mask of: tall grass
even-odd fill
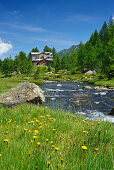
[[[29,169],[27,170],[36,169],[44,170],[47,169],[52,169],[54,170],[59,169],[76,170],[81,169],[87,170],[91,169],[99,170],[101,169],[106,170],[113,169],[113,162],[112,139],[112,133],[114,129],[114,126],[107,122],[102,122],[94,121],[83,119],[83,117],[64,112],[60,110],[56,111],[43,106],[39,106],[28,104],[24,104],[12,109],[10,108],[4,108],[0,105],[0,159],[0,169],[23,169],[21,170]]]

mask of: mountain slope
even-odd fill
[[[61,58],[63,55],[64,53],[66,56],[67,53],[71,54],[72,50],[76,49],[75,50],[77,51],[79,47],[79,45],[72,45],[70,48],[66,49],[64,49],[58,52],[58,54]]]

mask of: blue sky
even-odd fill
[[[22,50],[28,54],[31,50],[33,48],[37,46],[41,52],[46,44],[47,45],[52,48],[54,46],[58,52],[59,51],[65,48],[69,48],[72,45],[79,44],[81,40],[84,44],[88,40],[92,32],[96,29],[99,31],[105,20],[107,23],[111,15],[114,16],[114,1],[112,0],[70,0],[11,0],[0,0],[0,59],[4,59],[6,57],[12,56],[12,58]]]

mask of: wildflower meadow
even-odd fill
[[[58,110],[53,110],[43,106],[38,106],[30,104],[25,104],[12,108],[5,108],[2,106],[0,106],[0,169],[6,169],[10,170],[15,169],[29,170],[34,169],[44,170],[48,169],[53,170],[59,169],[72,170],[88,170],[92,169],[99,170],[101,169],[106,170],[113,170],[113,160],[112,139],[114,127],[111,123],[97,120],[93,121],[92,120],[84,119],[84,117],[75,115]]]

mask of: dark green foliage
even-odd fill
[[[57,73],[61,68],[61,63],[60,58],[57,54],[56,57],[55,61],[56,59],[55,67],[55,72]]]
[[[52,52],[52,51],[51,47],[50,49],[47,45],[45,46],[43,51],[46,52]]]
[[[15,56],[15,69],[18,73],[25,74],[30,74],[32,69],[32,64],[31,60],[29,60],[25,53],[22,51],[21,51],[18,56]]]
[[[2,68],[2,60],[0,58],[0,72]]]
[[[64,69],[71,70],[71,72],[73,75],[76,69],[77,71],[77,69],[83,73],[89,70],[96,70],[96,72],[101,74],[109,79],[113,77],[114,75],[114,21],[112,17],[111,17],[109,21],[109,22],[108,26],[106,22],[105,21],[99,33],[98,33],[96,29],[92,34],[89,41],[87,41],[84,45],[82,42],[79,44],[79,48],[77,52],[76,51],[70,54],[71,55],[65,54],[63,55],[61,59],[61,68]]]
[[[2,73],[6,74],[4,75],[11,74],[14,70],[14,61],[11,57],[11,55],[9,58],[5,58],[2,62],[1,69]]]
[[[82,44],[82,41],[79,46],[78,55],[77,63],[78,67],[81,72],[84,72],[84,60],[86,56],[86,51],[85,46],[86,45]]]
[[[34,79],[36,79],[40,78],[41,68],[42,67],[38,66],[36,71],[34,75]]]
[[[51,65],[49,64],[48,68],[48,72],[51,72]]]

